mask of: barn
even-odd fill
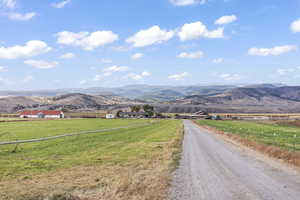
[[[64,113],[62,111],[50,110],[25,110],[27,111],[22,111],[20,114],[20,118],[64,118]]]

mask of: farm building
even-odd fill
[[[198,112],[188,115],[177,115],[176,118],[179,119],[211,119],[211,117],[207,112],[203,111],[198,111]]]
[[[106,114],[106,119],[112,119],[116,118],[115,114]]]
[[[28,110],[20,113],[20,118],[64,118],[64,113],[62,111],[50,110]]]

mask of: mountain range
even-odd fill
[[[0,112],[17,112],[21,110],[30,108],[57,109],[65,108],[74,111],[80,111],[111,110],[129,106],[135,104],[143,104],[148,103],[154,105],[156,110],[160,112],[168,112],[185,113],[194,112],[200,110],[205,110],[209,112],[242,112],[246,113],[261,112],[274,112],[278,113],[287,112],[300,112],[300,86],[287,86],[280,84],[259,84],[255,85],[219,85],[203,86],[199,85],[191,86],[162,86],[140,85],[132,85],[116,88],[103,88],[99,87],[83,89],[66,89],[48,90],[26,91],[0,91]]]

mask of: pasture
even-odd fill
[[[16,122],[0,123],[0,141],[25,140],[77,132],[98,130],[128,126],[131,127],[103,132],[79,135],[41,142],[16,145],[0,146],[0,196],[4,199],[38,199],[47,197],[55,199],[56,195],[60,196],[67,195],[83,195],[78,193],[92,192],[91,196],[96,195],[101,197],[97,199],[119,199],[130,198],[147,199],[152,195],[154,199],[158,199],[165,195],[168,182],[168,177],[176,163],[180,149],[182,134],[182,122],[174,120],[134,120],[118,119],[114,120],[94,119],[76,119],[72,120],[59,120]],[[129,188],[124,191],[123,187]],[[156,193],[153,191],[161,191]]]
[[[300,128],[295,126],[275,124],[269,123],[263,123],[243,121],[222,121],[200,120],[202,121],[197,121],[200,125],[209,126],[225,132],[235,134],[260,143],[271,145],[287,149],[293,151],[300,151]]]

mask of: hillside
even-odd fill
[[[73,94],[68,94],[51,97],[26,97],[22,96],[14,97],[4,97],[0,98],[0,112],[17,112],[26,109],[61,109],[63,108],[72,111],[90,111],[103,109],[107,109],[117,107],[120,105],[128,106],[127,105],[138,103],[137,102],[122,97],[114,96],[104,96],[96,95],[96,96],[77,93],[71,93]]]
[[[154,105],[157,111],[162,112],[184,113],[191,112],[195,112],[202,109],[211,112],[279,112],[300,112],[300,86],[285,86],[278,84],[262,84],[260,85],[251,85],[238,87],[228,86],[160,86],[134,85],[117,88],[109,88],[111,89],[100,88],[84,89],[87,93],[74,93],[66,92],[63,94],[53,96],[8,96],[0,98],[0,112],[16,112],[25,109],[33,108],[48,109],[60,109],[64,108],[73,111],[93,111],[98,110],[117,109],[134,104],[143,104],[148,103]],[[88,94],[87,90],[91,93],[96,93],[98,94]],[[63,93],[63,89],[57,91]],[[103,93],[97,92],[101,90]]]
[[[184,111],[191,109],[191,106],[193,106],[197,109],[201,108],[205,110],[216,112],[300,112],[300,87],[290,87],[286,86],[282,87],[252,87],[243,87],[226,90],[225,92],[219,94],[213,95],[197,95],[187,96],[168,103],[173,104],[173,109],[177,110],[181,106]],[[170,106],[162,105],[159,108],[172,110]]]

